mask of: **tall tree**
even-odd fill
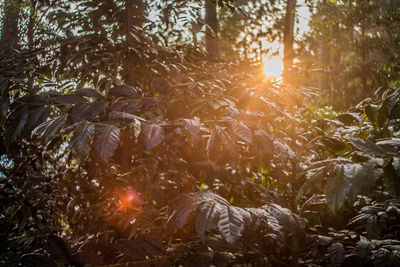
[[[287,0],[286,7],[286,14],[284,20],[284,71],[286,74],[288,70],[292,67],[293,63],[294,54],[293,50],[294,32],[295,10],[296,4],[296,0]]]
[[[218,29],[217,8],[217,0],[205,0],[205,5],[206,9],[205,20],[207,26],[206,35],[206,51],[213,57],[219,57]]]
[[[145,14],[146,6],[143,0],[126,0],[125,5],[125,9],[126,13],[125,22],[126,46],[134,46],[137,41],[135,37],[135,32],[137,28],[142,28],[146,20]],[[122,76],[126,84],[130,85],[134,84],[137,79],[135,73],[132,69],[135,59],[133,53],[128,53],[125,60],[123,68],[123,72]]]
[[[1,31],[0,48],[1,51],[7,50],[9,48],[15,48],[18,43],[18,21],[20,10],[20,0],[5,0],[4,6],[3,21],[3,26]]]

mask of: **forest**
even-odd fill
[[[295,266],[400,266],[400,0],[57,0],[1,0],[0,8],[0,266],[110,266],[114,267],[133,266]]]

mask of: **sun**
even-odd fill
[[[276,56],[272,56],[274,57],[263,57],[263,70],[266,76],[271,77],[277,77],[281,75],[283,71],[283,63],[280,57]]]

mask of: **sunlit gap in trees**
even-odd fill
[[[281,58],[277,56],[267,57],[268,56],[263,56],[262,62],[263,66],[263,70],[264,74],[268,77],[280,77],[283,71],[283,63]]]

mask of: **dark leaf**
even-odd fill
[[[95,127],[93,123],[89,122],[80,122],[76,127],[70,142],[70,145],[72,153],[79,158],[80,158],[80,156],[86,157],[88,156],[90,151],[90,147],[95,131]]]
[[[32,136],[36,136],[37,138],[46,142],[51,138],[54,137],[61,127],[63,127],[66,122],[67,116],[68,115],[61,115],[56,117],[41,124],[33,130],[32,135]]]
[[[150,237],[145,236],[139,237],[133,240],[122,239],[118,240],[117,244],[117,248],[125,255],[134,260],[146,259],[147,257],[152,258],[156,257],[162,254],[162,247],[160,243],[156,240]]]
[[[344,246],[340,243],[334,243],[330,246],[329,251],[329,257],[331,262],[334,267],[340,267],[345,258],[344,257]]]
[[[22,131],[24,127],[27,122],[29,115],[28,110],[28,106],[24,105],[17,108],[9,114],[6,120],[5,125],[5,130],[4,135],[5,143],[8,147],[18,139],[21,135]]]
[[[212,201],[207,201],[202,204],[198,209],[198,211],[196,217],[196,225],[195,223],[196,230],[199,236],[203,238],[205,237],[205,233],[209,230],[211,230],[217,228],[217,225],[219,217],[219,213],[221,209],[221,205],[216,202]]]
[[[141,133],[140,133],[142,137],[143,143],[148,151],[150,151],[151,150],[162,142],[164,138],[164,133],[163,129],[160,125],[156,124],[143,124],[141,129]]]
[[[49,107],[45,106],[31,110],[29,113],[28,121],[27,122],[23,129],[23,133],[22,131],[23,136],[31,136],[31,133],[34,128],[46,121],[51,111]]]
[[[67,95],[60,95],[52,98],[52,102],[53,102],[57,104],[66,105],[71,104],[86,103],[89,101],[83,97],[78,95],[69,94]]]
[[[97,101],[93,103],[80,103],[73,106],[70,111],[70,119],[73,124],[82,120],[93,120],[96,116],[100,114],[105,110],[106,106],[106,102],[102,101]]]
[[[181,118],[176,120],[176,123],[182,126],[188,133],[194,137],[197,137],[201,130],[201,123],[198,121],[194,119],[187,119]]]
[[[68,264],[72,264],[71,259],[71,255],[64,241],[59,237],[55,235],[49,235],[47,239],[47,246],[49,250],[51,257],[56,260],[68,265]]]
[[[95,152],[97,157],[101,163],[106,164],[108,163],[110,158],[114,153],[119,143],[120,139],[120,129],[113,125],[102,125],[96,128],[96,133],[93,142],[93,148]]]
[[[109,113],[109,118],[112,119],[122,120],[133,121],[137,120],[141,121],[145,121],[146,120],[142,118],[132,114],[123,112],[115,111],[113,111]]]
[[[341,208],[348,195],[350,191],[351,185],[344,173],[344,166],[339,164],[335,166],[333,172],[328,179],[326,183],[325,189],[326,199],[329,206],[334,213]]]
[[[236,135],[244,141],[245,141],[250,144],[252,141],[252,135],[250,130],[247,126],[240,122],[232,119],[228,122],[234,134]]]
[[[121,86],[117,86],[110,88],[109,94],[118,97],[124,97],[135,98],[140,97],[140,94],[137,89],[124,85],[119,85]]]
[[[231,244],[235,243],[241,236],[243,232],[244,228],[244,218],[240,208],[232,206],[221,206],[220,212],[219,214],[218,229],[222,236],[224,240]],[[244,212],[248,212],[243,210]]]
[[[90,97],[99,100],[104,100],[104,96],[102,95],[97,91],[93,89],[87,88],[81,88],[83,89],[79,89],[74,92],[74,95],[81,96]]]
[[[363,152],[376,156],[384,157],[385,156],[391,151],[388,151],[374,143],[368,140],[365,141],[358,138],[351,138],[349,141],[355,148]]]
[[[45,255],[32,253],[33,254],[26,254],[20,257],[19,262],[22,266],[31,267],[39,267],[37,266],[46,267],[57,267],[57,264],[51,260],[48,256]]]

